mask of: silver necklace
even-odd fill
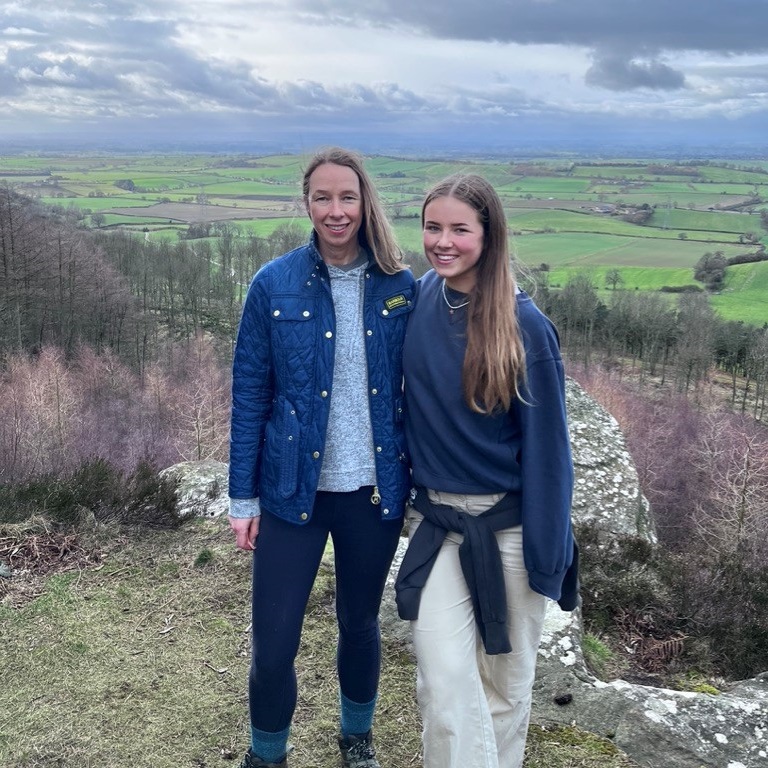
[[[442,296],[445,302],[449,309],[449,313],[452,315],[455,310],[465,307],[469,304],[469,299],[460,304],[456,305],[452,305],[449,301],[446,294],[446,281],[447,280],[443,279],[442,284]]]

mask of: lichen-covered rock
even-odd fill
[[[179,517],[186,518],[194,516],[217,517],[228,512],[228,464],[212,460],[202,460],[178,463],[161,471],[160,476],[173,475],[178,481],[177,495]]]
[[[537,666],[532,721],[539,724],[571,724],[610,739],[638,763],[656,768],[768,768],[768,675],[736,685],[719,695],[672,691],[615,680],[608,683],[597,680],[586,668],[581,648],[580,612],[565,613],[553,602],[548,609]],[[637,474],[617,422],[573,381],[567,381],[567,400],[575,476],[573,515],[575,522],[593,522],[606,537],[639,536],[653,544],[657,543],[648,505],[640,489]]]
[[[648,504],[640,489],[637,473],[618,422],[570,378],[566,385],[570,437],[574,465],[575,481],[572,511],[575,522],[593,522],[607,535],[639,536],[655,543],[656,538]]]
[[[586,669],[580,649],[580,630],[578,614],[566,614],[553,603],[548,610],[535,681],[532,721],[538,724],[570,724],[607,738],[638,763],[656,768],[766,768],[768,764],[768,674],[736,684],[718,695],[676,691],[633,684],[620,680],[601,682]]]

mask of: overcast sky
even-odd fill
[[[591,142],[599,146],[668,145],[768,148],[768,0],[391,0],[41,0],[0,1],[0,139],[57,135],[92,141],[223,143],[247,140],[254,149],[280,147],[303,151],[322,143],[342,143],[370,151],[429,147],[446,151],[532,145],[541,142]]]

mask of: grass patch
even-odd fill
[[[585,633],[582,638],[582,650],[587,664],[595,676],[602,680],[609,680],[619,676],[618,671],[618,665],[616,657],[612,650],[598,637],[590,633]]]
[[[40,766],[187,766],[222,765],[222,754],[240,751],[244,729],[245,676],[247,672],[249,561],[235,553],[223,527],[194,522],[175,532],[149,533],[116,539],[101,568],[57,574],[46,581],[42,595],[21,608],[0,607],[0,640],[5,651],[0,667],[3,683],[0,710],[14,715],[0,718],[0,764],[9,768]],[[213,554],[205,568],[196,567],[196,557],[204,550]]]
[[[572,727],[562,726],[544,728],[531,725],[526,753],[525,768],[602,768],[609,765],[619,768],[631,768],[637,764],[630,760],[608,740]]]
[[[196,519],[175,530],[148,530],[130,535],[104,529],[92,535],[91,546],[102,548],[101,565],[41,576],[25,601],[14,603],[9,593],[0,603],[0,678],[0,764],[6,768],[80,768],[84,766],[150,768],[230,768],[237,764],[248,742],[247,679],[249,660],[250,557],[235,550],[225,520]],[[303,768],[337,768],[337,687],[335,668],[336,625],[333,610],[333,577],[329,566],[322,566],[309,603],[298,662],[299,700],[291,739],[295,746],[291,764]],[[377,712],[376,739],[384,768],[418,768],[421,764],[420,725],[414,690],[415,669],[409,651],[398,641],[384,640],[380,701]],[[625,768],[633,765],[608,742],[569,728],[545,729],[533,727],[526,768]],[[23,580],[20,575],[10,581],[15,591]]]

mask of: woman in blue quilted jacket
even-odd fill
[[[410,477],[403,428],[401,356],[407,318],[413,306],[414,279],[406,268],[374,187],[357,154],[337,147],[319,152],[310,161],[303,178],[303,197],[313,228],[309,243],[266,264],[253,278],[244,306],[234,353],[229,486],[231,526],[239,548],[253,552],[252,630],[253,651],[249,680],[251,744],[240,768],[287,767],[288,737],[297,698],[295,662],[306,605],[329,535],[334,549],[338,630],[337,670],[340,688],[340,749],[344,767],[378,768],[371,735],[380,668],[379,608],[386,578],[398,542]]]

